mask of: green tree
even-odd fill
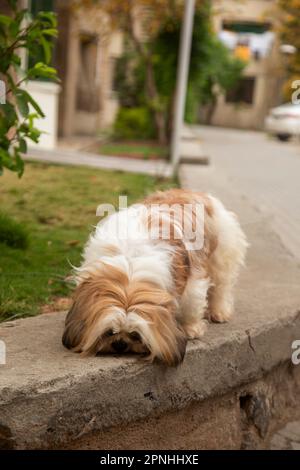
[[[158,138],[161,143],[167,143],[167,125],[165,107],[158,92],[158,84],[154,74],[154,42],[161,30],[161,25],[172,19],[177,21],[182,17],[184,5],[184,0],[77,0],[78,7],[93,8],[96,6],[106,15],[110,22],[110,27],[118,29],[124,32],[134,51],[138,62],[143,63],[144,73],[144,96],[147,102],[147,107],[152,112]],[[197,4],[201,5],[202,0],[198,0]]]
[[[234,86],[241,76],[245,63],[236,58],[232,54],[220,41],[213,30],[211,18],[211,6],[209,1],[203,1],[197,6],[194,21],[186,110],[186,120],[191,123],[198,120],[199,108],[202,104],[207,106],[207,121],[211,119],[215,107],[218,94],[225,92]],[[151,52],[151,62],[153,69],[153,76],[156,87],[156,108],[160,110],[163,118],[166,135],[170,137],[175,93],[177,64],[181,23],[181,16],[176,16],[160,23],[160,27],[148,48]],[[118,89],[121,106],[129,108],[133,107],[142,109],[147,106],[151,112],[151,103],[148,96],[146,87],[147,79],[147,69],[144,58],[136,53],[131,41],[128,40],[124,55],[119,59],[116,76],[116,89]]]
[[[203,1],[200,7],[195,12],[189,75],[185,119],[192,123],[198,120],[199,107],[206,104],[208,108],[208,121],[212,117],[218,94],[224,93],[235,85],[241,76],[245,63],[236,58],[232,54],[220,41],[213,30],[211,20],[211,1]],[[169,23],[164,25],[155,42],[155,74],[158,84],[158,89],[166,106],[168,123],[172,123],[172,115],[180,32],[180,22],[176,22],[172,27]]]
[[[294,80],[299,80],[300,76],[300,0],[279,0],[278,3],[279,11],[276,16],[278,28],[282,43],[291,45],[295,47],[295,53],[290,56],[287,66],[288,78],[284,86],[284,95],[289,101],[294,90],[291,85]]]
[[[56,70],[50,66],[53,46],[53,40],[57,35],[57,23],[55,14],[51,12],[39,12],[34,18],[27,9],[19,10],[17,0],[7,0],[9,15],[0,14],[0,78],[2,85],[5,84],[5,96],[0,100],[6,104],[0,104],[0,175],[4,168],[17,172],[20,177],[23,173],[25,166],[21,155],[27,152],[27,139],[38,143],[41,132],[34,125],[35,119],[44,115],[38,104],[24,88],[24,84],[31,79],[46,79],[57,80]],[[41,60],[25,67],[24,62],[27,62],[21,59],[22,55],[41,58]]]

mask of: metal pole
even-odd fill
[[[21,65],[22,69],[26,72],[27,71],[28,63],[28,53],[25,49],[21,49],[19,53],[20,55],[21,61]],[[19,8],[22,9],[26,9],[30,11],[31,7],[31,0],[19,0]],[[29,25],[28,24],[27,20],[23,20],[22,25],[23,28],[27,28],[25,27]]]
[[[174,174],[177,170],[180,158],[180,142],[184,117],[188,76],[190,60],[192,37],[194,17],[195,7],[195,0],[185,0],[185,6],[184,17],[180,37],[180,46],[177,73],[177,75],[174,117],[172,138],[171,143],[171,161]]]

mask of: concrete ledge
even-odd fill
[[[211,325],[203,340],[190,342],[184,363],[179,368],[167,368],[157,365],[148,365],[133,357],[108,357],[82,358],[65,350],[60,343],[65,314],[50,314],[4,324],[0,328],[0,338],[5,341],[7,349],[7,364],[0,367],[0,448],[26,449],[31,448],[88,448],[87,437],[98,448],[122,448],[122,443],[130,448],[145,448],[144,436],[149,435],[148,448],[162,448],[168,446],[175,448],[237,448],[242,445],[241,436],[233,438],[243,431],[237,409],[252,409],[251,426],[255,423],[255,435],[259,440],[266,436],[265,428],[272,417],[278,417],[300,389],[300,367],[291,365],[291,346],[293,341],[300,338],[300,301],[299,296],[300,268],[278,239],[248,203],[237,195],[229,192],[227,187],[225,199],[240,214],[251,244],[247,267],[244,271],[237,289],[236,316],[230,323],[225,325]],[[180,442],[175,440],[185,426],[187,432]],[[255,392],[251,392],[255,383],[264,383]],[[223,429],[222,433],[213,433],[213,427]],[[123,439],[118,434],[117,429],[123,429]],[[204,423],[211,428],[211,434],[207,433]],[[166,439],[173,434],[173,441]],[[210,181],[206,173],[204,181]],[[299,385],[296,391],[295,380]],[[248,447],[254,446],[252,440]]]
[[[209,165],[210,161],[209,157],[199,154],[200,155],[192,156],[186,156],[182,155],[180,159],[180,164],[200,165]]]
[[[204,155],[203,150],[202,141],[195,134],[192,129],[187,126],[183,129],[183,133],[180,145],[180,164],[190,164],[207,165],[211,162],[208,156]]]
[[[291,352],[290,346],[300,330],[300,316],[298,312],[246,332],[238,329],[226,335],[226,330],[210,331],[203,343],[191,344],[184,364],[176,369],[166,369],[159,366],[149,366],[130,358],[126,359],[110,358],[81,359],[66,352],[59,345],[64,315],[45,315],[32,320],[20,321],[13,327],[2,328],[1,337],[7,342],[8,356],[8,365],[1,368],[0,431],[0,448],[42,448],[50,446],[61,446],[88,433],[100,431],[171,411],[178,411],[193,403],[227,393],[240,385],[256,380],[279,364],[290,360]]]

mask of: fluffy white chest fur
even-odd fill
[[[244,261],[247,242],[235,215],[225,209],[221,202],[209,195],[182,190],[171,190],[154,194],[138,205],[114,214],[100,222],[85,247],[82,265],[76,269],[77,286],[74,295],[74,303],[67,317],[63,341],[66,347],[87,354],[132,352],[142,354],[151,360],[157,359],[168,365],[175,365],[183,360],[187,339],[200,337],[205,331],[207,320],[221,322],[228,321],[233,312],[233,289],[240,267]]]

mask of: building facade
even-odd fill
[[[43,132],[38,146],[45,149],[55,149],[59,137],[70,137],[76,135],[87,135],[96,136],[99,130],[111,126],[114,121],[118,106],[117,94],[114,90],[114,72],[116,59],[122,54],[123,46],[123,37],[121,32],[110,29],[108,19],[97,7],[91,8],[77,8],[71,0],[19,0],[19,8],[28,8],[34,16],[40,11],[55,11],[58,19],[58,37],[55,43],[52,65],[57,69],[60,83],[40,81],[29,81],[26,85],[27,90],[39,104],[46,117],[36,121],[37,127]],[[9,13],[6,0],[0,0],[0,13]],[[28,57],[21,51],[24,66],[29,60],[38,61],[37,57],[32,58]]]
[[[231,49],[233,54],[248,62],[244,70],[243,77],[236,87],[225,95],[219,95],[217,105],[210,124],[229,127],[261,129],[268,109],[282,103],[282,87],[285,76],[283,55],[280,51],[280,46],[278,38],[274,30],[274,23],[276,4],[276,0],[214,0],[214,24],[216,32],[225,45]]]
[[[72,7],[72,1],[55,1],[55,8],[57,12],[59,32],[55,56],[55,64],[62,82],[59,106],[59,136],[68,137],[75,134],[88,135],[95,135],[100,129],[108,127],[113,123],[118,107],[117,96],[114,90],[114,71],[116,59],[122,54],[123,42],[122,32],[116,31],[111,31],[108,24],[108,20],[97,7],[90,9],[77,9]]]
[[[41,139],[41,146],[45,148],[54,148],[59,137],[67,138],[76,135],[96,135],[100,130],[108,128],[113,124],[118,108],[118,97],[114,87],[114,74],[116,61],[123,51],[123,36],[120,31],[110,30],[108,18],[96,8],[76,8],[71,0],[20,0],[21,6],[30,8],[33,14],[41,10],[51,10],[57,12],[59,33],[55,48],[53,64],[57,69],[61,84],[29,82],[28,90],[46,112],[46,118],[38,123],[38,127],[45,131]],[[281,103],[282,97],[282,85],[285,77],[284,58],[280,50],[278,38],[274,31],[274,14],[277,0],[212,0],[214,13],[213,18],[215,31],[223,42],[233,53],[247,62],[243,77],[238,85],[226,95],[219,94],[211,121],[212,125],[240,128],[262,129],[264,119],[269,109]],[[0,7],[7,3],[0,0]]]

